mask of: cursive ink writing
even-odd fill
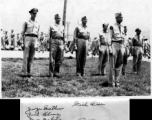
[[[106,105],[104,104],[99,102],[93,101],[95,102],[91,102],[90,104],[91,106],[95,106]]]
[[[75,101],[73,106],[83,106],[88,107],[88,102],[79,103],[78,101]]]
[[[41,108],[37,108],[31,109],[29,106],[27,111],[25,111],[25,113],[30,120],[34,120],[30,117],[33,116],[39,116],[39,110],[43,110]]]
[[[42,114],[44,115],[42,116],[61,116],[61,115],[57,113],[58,114],[53,114],[50,112],[46,112]]]
[[[58,108],[57,106],[53,106],[50,108],[48,108],[48,105],[45,105],[43,110],[63,110],[65,108]]]

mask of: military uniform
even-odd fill
[[[9,43],[8,35],[5,33],[4,38],[4,49],[8,49]]]
[[[106,73],[106,65],[108,61],[109,53],[108,47],[109,43],[109,38],[110,40],[109,36],[109,32],[107,31],[105,32],[103,31],[99,33],[99,62],[98,66],[99,74],[105,75]]]
[[[140,36],[136,35],[135,35],[132,42],[133,44],[133,72],[138,73],[140,72],[140,70],[142,59],[143,52],[142,43],[142,38]],[[136,29],[136,31],[139,30],[141,29]]]
[[[124,34],[124,39],[123,43],[125,51],[124,50],[123,63],[122,70],[122,74],[125,75],[125,69],[128,62],[128,58],[130,53],[130,48],[128,38],[126,33],[122,33]]]
[[[88,43],[90,38],[90,34],[87,26],[84,27],[81,23],[81,25],[77,26],[74,32],[74,39],[76,43],[77,48],[76,55],[76,72],[77,74],[81,74],[81,76],[84,76],[85,75],[84,70],[85,65],[88,51]],[[86,19],[86,17],[81,18],[84,19]]]
[[[125,49],[124,48],[123,44],[124,38],[123,34],[124,28],[121,24],[116,23],[113,26],[113,30],[111,27],[110,31],[111,41],[112,46],[111,44],[112,53],[110,53],[109,58],[110,65],[109,80],[109,84],[113,86],[113,87],[117,86],[115,87],[119,86],[119,81],[121,73],[123,61],[123,57]],[[120,15],[121,17],[121,13],[117,14],[115,15]]]
[[[48,38],[50,41],[50,50],[49,57],[50,55],[49,60],[50,58],[49,67],[49,74],[52,75],[56,75],[54,74],[59,73],[60,69],[60,65],[62,64],[63,56],[63,51],[64,47],[63,40],[64,26],[62,24],[58,24],[54,23],[49,29],[49,34]],[[57,15],[56,13],[55,17],[59,17],[58,13]]]
[[[4,32],[5,31],[1,30],[1,48],[2,50],[5,49],[4,36]]]
[[[10,49],[14,49],[15,47],[15,34],[13,33],[11,33],[10,38]]]
[[[24,43],[23,59],[23,72],[24,72],[28,75],[30,75],[31,69],[31,65],[34,58],[36,45],[36,42],[38,38],[38,34],[40,27],[37,21],[32,21],[30,18],[28,21],[23,24],[23,29],[22,34],[24,38],[22,39],[24,39],[23,42],[24,42],[23,45]],[[37,13],[38,11],[38,9],[34,8],[30,11],[28,12],[30,13],[34,13],[32,12]]]
[[[39,43],[38,50],[40,53],[41,49],[44,53],[44,43],[43,42],[45,38],[44,34],[43,36],[42,34],[39,38]]]

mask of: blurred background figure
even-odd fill
[[[23,42],[20,34],[18,33],[17,32],[16,43],[16,50],[22,50]]]
[[[138,74],[139,74],[141,66],[143,53],[143,47],[141,35],[141,30],[138,28],[135,30],[136,34],[134,37],[132,43],[133,41],[133,52],[132,50],[133,54],[132,52],[133,58],[133,73]]]
[[[2,28],[1,30],[1,50],[4,50],[5,49],[4,42],[4,34],[5,32]]]
[[[4,48],[5,50],[9,50],[9,44],[8,33],[9,32],[5,31],[4,38]]]
[[[15,48],[15,37],[14,30],[12,28],[10,35],[10,50],[14,50]]]
[[[146,39],[143,39],[143,57],[147,58],[146,57],[149,59],[150,59],[150,44],[148,43],[148,39],[144,38]]]
[[[38,52],[42,51],[44,54],[44,48],[45,50],[44,46],[45,36],[43,32],[42,31],[38,39]]]

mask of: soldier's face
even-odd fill
[[[88,20],[84,19],[82,20],[82,24],[86,25],[87,23],[87,21]]]
[[[56,23],[59,24],[61,20],[60,18],[55,18]]]
[[[119,22],[119,24],[123,21],[123,17],[117,17],[116,20],[118,24]]]
[[[141,33],[141,31],[137,31],[137,35],[140,35]]]
[[[103,30],[106,31],[107,31],[108,27],[107,25],[103,25]]]
[[[31,13],[31,17],[34,18],[37,16],[37,13]]]

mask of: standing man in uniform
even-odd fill
[[[15,36],[13,28],[11,31],[10,38],[10,49],[13,50],[14,50],[15,46]]]
[[[140,35],[141,34],[141,30],[138,28],[135,30],[136,34],[133,38],[132,42],[133,44],[133,55],[132,53],[133,57],[133,71],[135,74],[139,74],[142,60],[143,52],[143,48],[141,47],[143,47],[142,43],[142,39]]]
[[[88,44],[90,41],[90,35],[87,25],[87,19],[85,15],[81,20],[82,20],[82,24],[78,25],[75,29],[74,34],[74,40],[76,44],[77,48],[76,55],[76,72],[78,76],[85,76],[84,69],[86,61],[88,50]]]
[[[110,62],[109,82],[109,85],[115,87],[119,87],[119,81],[121,73],[123,61],[124,49],[123,44],[124,38],[123,34],[124,28],[121,24],[121,23],[123,20],[122,14],[120,13],[116,13],[115,15],[116,21],[116,22],[112,27],[111,25],[110,29],[111,45],[112,53],[110,52],[109,60]]]
[[[5,31],[4,40],[4,49],[7,50],[9,49],[9,43],[8,34],[7,33],[9,32]]]
[[[57,15],[56,13],[55,18],[55,23],[49,27],[48,39],[49,41],[50,47],[49,60],[50,58],[49,63],[49,73],[50,77],[60,77],[58,73],[59,73],[60,69],[60,65],[62,64],[63,57],[64,41],[63,43],[64,39],[63,37],[64,30],[64,26],[60,23],[61,19],[58,13]]]
[[[4,43],[5,45],[4,40],[4,32],[2,28],[1,31],[1,50],[4,50],[5,48]]]
[[[123,43],[125,50],[123,58],[123,62],[122,71],[122,75],[125,75],[125,69],[128,62],[127,63],[128,59],[130,53],[130,49],[129,46],[130,48],[129,44],[129,40],[127,36],[127,28],[128,27],[124,26],[124,39]]]
[[[99,74],[104,76],[105,74],[106,76],[106,67],[108,60],[109,55],[108,46],[110,44],[109,40],[110,42],[109,38],[110,39],[108,28],[108,25],[110,25],[105,23],[101,26],[103,27],[103,32],[102,30],[99,34],[99,65],[98,66]]]
[[[36,18],[36,17],[38,10],[37,8],[34,8],[29,11],[29,12],[31,16],[31,17],[28,21],[23,24],[22,36],[23,40],[23,47],[24,45],[23,49],[24,47],[23,54],[23,71],[25,74],[26,75],[29,77],[31,76],[31,65],[34,58],[35,52],[36,42],[38,38],[38,35],[40,27],[38,23],[35,18]]]
[[[40,53],[41,49],[44,54],[44,43],[45,37],[42,31],[41,34],[39,38],[38,39],[39,44],[38,49],[38,53],[39,51]]]

